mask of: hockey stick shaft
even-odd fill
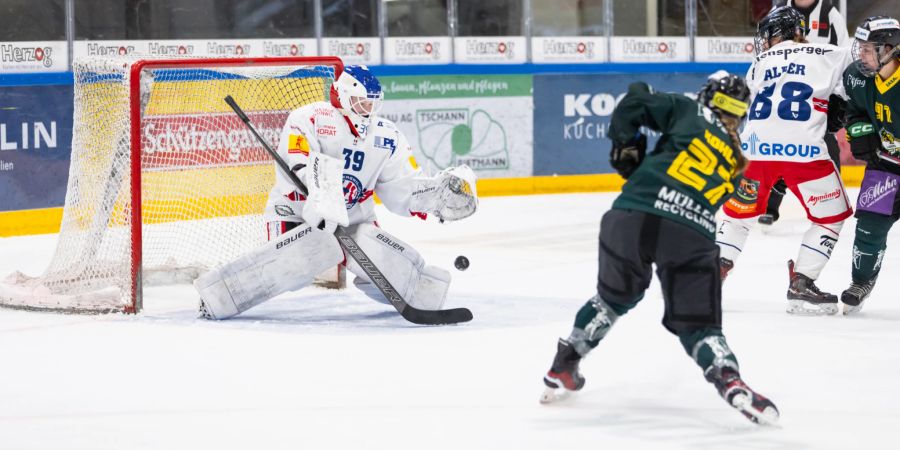
[[[345,228],[338,226],[335,235],[340,245],[357,263],[385,297],[406,320],[418,324],[449,324],[469,321],[472,317],[471,312],[465,308],[437,311],[427,311],[417,309],[409,305],[362,249]],[[308,189],[284,161],[265,141],[258,133],[248,117],[229,94],[224,100],[234,111],[285,174],[304,196],[308,196]]]

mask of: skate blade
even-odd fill
[[[761,412],[752,407],[752,403],[749,397],[745,395],[738,395],[733,399],[732,404],[738,410],[753,417],[757,420],[757,424],[779,428],[781,428],[777,411],[769,408]]]
[[[863,304],[865,302],[861,302],[860,304],[855,306],[851,305],[844,304],[843,307],[843,315],[854,315],[858,313],[862,310]]]
[[[801,300],[788,300],[788,307],[786,310],[787,313],[795,315],[813,316],[824,315],[833,315],[838,312],[838,308],[837,304],[823,304],[817,305]]]
[[[546,387],[539,400],[541,404],[550,404],[566,400],[571,396],[571,392],[563,388],[556,388]]]

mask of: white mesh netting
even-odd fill
[[[271,158],[222,99],[230,94],[248,115],[258,131],[273,148],[277,148],[280,132],[290,110],[311,102],[325,100],[334,75],[334,67],[300,59],[278,65],[256,59],[253,64],[209,66],[201,59],[186,58],[164,68],[144,68],[140,81],[140,135],[142,278],[144,283],[166,283],[191,280],[204,269],[225,262],[266,241],[266,230],[261,215],[274,180],[274,165]],[[137,60],[117,59],[85,59],[74,62],[74,114],[71,165],[58,245],[49,267],[42,276],[32,277],[16,272],[0,282],[0,306],[79,312],[132,311],[141,307],[135,295],[132,256],[137,237],[132,235],[131,67]]]

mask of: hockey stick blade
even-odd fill
[[[471,311],[465,308],[432,311],[418,309],[409,305],[387,279],[380,270],[368,257],[353,238],[344,228],[339,226],[336,230],[335,235],[340,245],[359,265],[380,291],[390,302],[404,319],[412,323],[423,325],[437,325],[461,323],[470,321],[473,317]],[[249,118],[231,96],[227,95],[224,100],[238,116],[283,172],[299,190],[304,195],[308,195],[308,189],[284,161],[268,144],[258,133]]]
[[[469,322],[473,319],[473,314],[468,308],[458,308],[442,310],[423,310],[408,306],[399,314],[409,322],[421,325],[445,325]]]

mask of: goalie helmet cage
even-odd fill
[[[75,84],[72,153],[62,222],[55,252],[43,276],[32,277],[16,272],[0,282],[0,307],[76,313],[139,312],[142,308],[142,286],[192,280],[203,271],[234,258],[267,241],[263,215],[266,199],[274,183],[275,167],[270,157],[223,100],[226,95],[233,95],[271,146],[276,149],[286,117],[294,108],[317,101],[328,101],[331,82],[343,72],[343,63],[338,57],[187,58],[160,59],[100,58],[79,59],[73,65]]]

